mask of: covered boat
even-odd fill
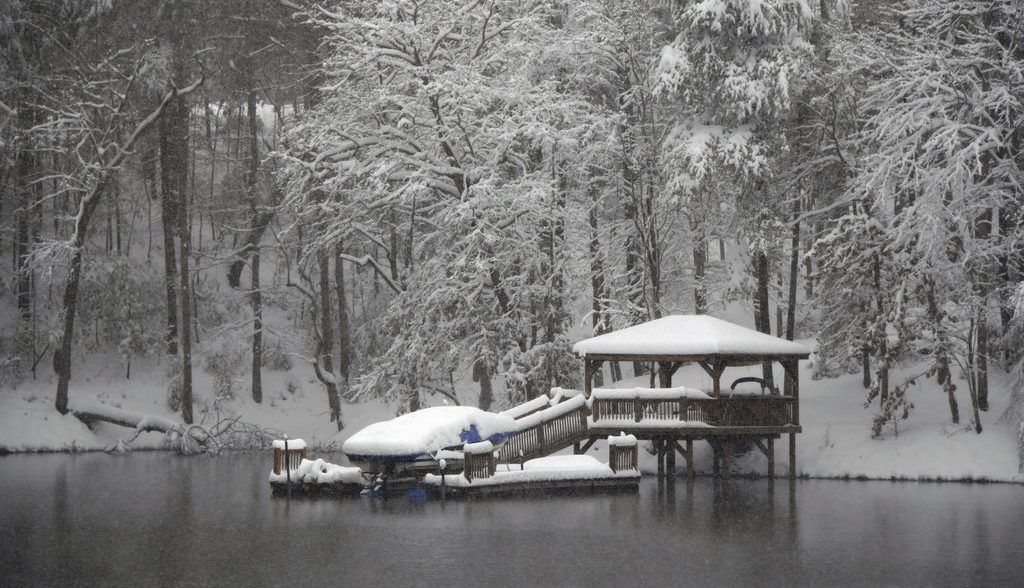
[[[515,420],[508,415],[491,413],[474,407],[452,406],[442,406],[423,409],[368,426],[354,434],[343,444],[342,449],[352,463],[367,472],[390,473],[400,470],[424,468],[437,469],[435,458],[443,450],[460,449],[466,443],[489,441],[497,446],[519,430]]]

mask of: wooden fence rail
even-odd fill
[[[522,430],[507,441],[498,451],[498,460],[503,463],[516,462],[548,454],[573,444],[587,437],[588,432],[587,419],[588,411],[585,405],[567,413]]]
[[[705,399],[684,398],[674,399],[609,399],[593,398],[592,415],[595,422],[602,420],[631,420],[638,423],[643,420],[696,422],[712,426],[781,426],[795,423],[793,417],[793,398],[786,396],[738,396],[732,397]]]
[[[302,460],[308,458],[308,450],[305,446],[300,449],[295,449],[289,448],[285,457],[285,451],[279,448],[274,448],[274,465],[273,470],[275,474],[280,475],[284,466],[289,470],[294,470],[298,468]]]
[[[464,454],[464,476],[469,481],[476,479],[484,479],[492,477],[496,471],[496,463],[493,451],[489,451],[484,453],[471,453],[467,451]]]
[[[637,470],[637,465],[638,455],[637,444],[627,446],[609,445],[609,465],[613,472],[618,472],[626,470]]]

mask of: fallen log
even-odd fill
[[[97,422],[105,422],[135,430],[130,439],[120,439],[106,450],[120,452],[127,451],[129,445],[143,433],[154,431],[164,433],[171,443],[178,442],[178,449],[184,453],[195,453],[196,449],[193,444],[201,448],[201,451],[219,452],[220,446],[215,436],[199,425],[181,423],[165,417],[138,414],[101,404],[84,403],[77,401],[69,404],[69,410],[77,418],[90,427]]]

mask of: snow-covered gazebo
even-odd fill
[[[795,477],[795,434],[800,432],[799,411],[799,360],[809,358],[810,350],[805,346],[706,315],[672,315],[578,342],[573,347],[574,354],[584,361],[585,394],[594,406],[591,434],[603,433],[602,426],[612,430],[625,419],[609,419],[624,410],[622,391],[593,390],[593,379],[604,361],[650,362],[658,365],[659,384],[663,388],[671,388],[673,375],[682,364],[697,363],[712,379],[712,388],[706,392],[674,387],[675,392],[637,389],[634,397],[636,418],[629,428],[631,433],[655,441],[659,449],[659,469],[674,462],[674,447],[685,457],[692,472],[692,442],[697,439],[714,440],[716,471],[722,456],[719,450],[727,439],[744,436],[757,445],[768,458],[770,474],[774,471],[773,440],[783,434],[790,435],[790,475]],[[730,389],[723,395],[721,377],[728,367],[767,364],[778,362],[785,372],[785,385],[782,391],[761,381],[756,391]],[[674,402],[667,411],[659,405]],[[679,440],[686,441],[687,450],[678,445]],[[604,400],[606,407],[596,406]]]

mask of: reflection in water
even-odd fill
[[[135,583],[263,585],[288,580],[301,584],[396,585],[448,583],[565,585],[766,584],[1011,584],[1022,570],[1019,529],[1024,527],[1024,501],[1019,486],[816,481],[778,482],[772,490],[766,480],[728,480],[719,489],[709,480],[661,484],[646,479],[637,494],[412,503],[406,500],[272,500],[267,482],[268,461],[264,455],[232,455],[211,459],[140,453],[121,458],[103,455],[8,456],[0,459],[0,585]]]

